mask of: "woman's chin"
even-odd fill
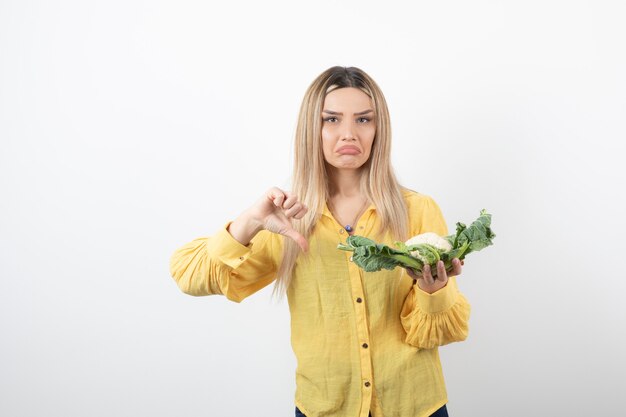
[[[359,169],[364,165],[366,161],[364,161],[359,158],[351,157],[353,158],[342,158],[339,160],[330,161],[326,161],[327,164],[334,168],[339,170],[352,169]]]
[[[348,163],[334,164],[330,164],[331,166],[337,170],[356,170],[362,167],[364,163],[358,163],[354,162],[356,163]]]

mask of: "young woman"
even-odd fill
[[[467,338],[470,307],[453,278],[461,273],[461,263],[455,258],[452,271],[447,273],[440,262],[435,279],[427,267],[420,277],[400,268],[366,274],[350,260],[350,252],[339,251],[336,246],[353,233],[387,244],[426,232],[448,235],[446,223],[439,207],[431,197],[402,187],[397,181],[390,163],[391,136],[389,114],[383,94],[375,82],[359,68],[332,67],[317,77],[309,87],[302,102],[295,140],[295,160],[291,191],[271,188],[253,205],[211,236],[196,239],[178,249],[171,258],[171,273],[181,290],[192,295],[222,294],[237,303],[273,282],[275,292],[287,294],[291,316],[292,346],[297,359],[295,404],[296,416],[319,417],[413,417],[446,416],[447,396],[437,347]]]

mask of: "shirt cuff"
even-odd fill
[[[234,270],[238,267],[250,256],[252,244],[245,246],[235,239],[227,230],[232,221],[229,221],[215,234],[207,241],[206,248],[209,254]]]
[[[442,288],[431,294],[424,291],[420,288],[416,282],[414,285],[414,289],[416,297],[416,302],[419,308],[425,312],[430,314],[443,312],[449,309],[456,303],[458,294],[456,287],[452,281],[453,277],[449,277],[448,283]]]

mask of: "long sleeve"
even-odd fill
[[[468,334],[468,324],[470,313],[470,306],[467,300],[458,290],[455,277],[450,277],[446,286],[433,294],[429,294],[420,289],[417,284],[414,284],[403,306],[401,314],[401,322],[407,334],[405,342],[419,348],[429,349],[434,347],[465,340]]]
[[[275,242],[276,238],[269,231],[261,231],[252,240],[248,246],[243,245],[232,237],[227,230],[230,221],[215,234],[209,237],[200,237],[184,245],[175,251],[170,260],[170,272],[179,287],[184,293],[195,296],[201,296],[219,294],[224,295],[230,300],[238,302],[268,285],[274,280],[277,270],[277,258],[280,248]]]
[[[466,298],[462,295],[457,286],[456,277],[450,277],[446,286],[432,294],[427,293],[419,288],[418,283],[414,283],[403,304],[401,314],[401,323],[406,333],[406,343],[419,348],[428,349],[467,339],[469,327],[470,306]],[[445,237],[448,233],[446,222],[439,207],[434,200],[428,196],[417,212],[410,213],[416,221],[414,234],[433,232]]]

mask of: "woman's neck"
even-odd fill
[[[360,187],[361,181],[361,173],[357,170],[340,170],[333,168],[330,173],[330,199],[352,199],[361,197],[361,191]]]

